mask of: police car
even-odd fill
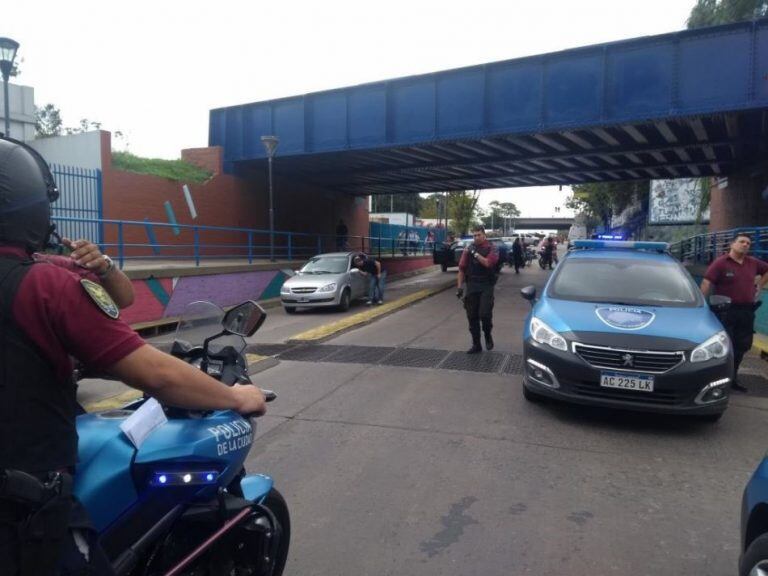
[[[728,307],[726,298],[708,305],[695,282],[682,265],[669,254],[667,243],[577,240],[548,281],[539,300],[532,285],[521,290],[521,295],[533,304],[524,327],[524,368],[523,391],[527,401],[550,397],[576,403],[657,412],[699,415],[708,420],[716,421],[726,409],[733,368],[732,350],[729,339],[714,312]]]

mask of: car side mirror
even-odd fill
[[[536,288],[531,285],[523,288],[520,291],[521,296],[533,304],[536,298]]]
[[[229,310],[224,316],[222,323],[223,329],[227,332],[245,337],[253,335],[260,327],[266,319],[266,312],[255,302],[251,301],[247,301]]]
[[[711,295],[709,299],[708,303],[711,310],[715,312],[723,312],[729,309],[732,301],[730,297],[722,295]]]
[[[299,271],[295,270],[287,269],[281,269],[280,272],[289,278],[299,274]]]

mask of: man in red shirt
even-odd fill
[[[469,328],[472,338],[472,347],[466,352],[471,355],[482,351],[480,337],[481,323],[487,350],[492,350],[494,346],[492,335],[492,317],[494,301],[494,288],[497,277],[498,250],[486,239],[485,229],[481,226],[476,226],[473,230],[473,243],[468,245],[462,253],[459,264],[457,297],[463,299],[469,323]]]
[[[0,138],[0,570],[4,576],[47,576],[58,573],[57,565],[64,557],[75,563],[65,566],[72,574],[81,569],[95,575],[110,574],[93,532],[88,531],[82,508],[65,489],[77,459],[76,388],[72,378],[72,356],[93,370],[106,372],[165,403],[190,409],[232,409],[244,414],[265,413],[265,400],[262,391],[253,385],[227,387],[188,364],[147,345],[119,316],[119,308],[100,285],[61,266],[32,258],[47,245],[54,228],[50,222],[50,205],[59,195],[50,170],[38,153],[20,142]],[[20,500],[7,486],[7,478],[20,472],[33,476],[42,482],[57,481],[55,496],[36,506]],[[82,552],[83,546],[78,537],[86,538],[88,553]]]
[[[748,255],[752,239],[746,234],[737,234],[730,246],[729,252],[719,257],[708,267],[700,289],[706,298],[712,293],[729,297],[732,303],[726,314],[724,322],[725,328],[730,337],[734,350],[734,378],[731,388],[740,392],[747,392],[746,388],[738,383],[738,369],[744,355],[752,346],[754,327],[755,311],[762,302],[757,302],[763,286],[768,282],[768,263]],[[760,278],[756,285],[756,277]]]

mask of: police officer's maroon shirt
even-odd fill
[[[713,261],[706,271],[704,278],[714,285],[714,294],[730,297],[733,304],[750,304],[754,302],[756,289],[755,278],[768,272],[768,263],[756,258],[746,255],[742,264],[737,263],[729,254],[724,254]]]
[[[105,370],[127,356],[146,343],[125,322],[108,317],[90,298],[81,284],[82,274],[66,265],[66,258],[57,259],[44,256],[40,260],[51,260],[34,264],[22,280],[13,303],[14,319],[17,325],[38,348],[41,354],[49,360],[54,367],[58,378],[65,379],[72,377],[72,356],[94,370]],[[29,259],[23,249],[0,246],[0,256]]]
[[[484,249],[489,245],[491,249],[486,257],[488,261],[488,268],[491,269],[495,267],[498,261],[498,253],[493,247],[487,239],[481,243],[475,243],[475,247]],[[470,256],[469,252],[466,248],[462,253],[459,264],[459,269],[466,273],[468,269]]]

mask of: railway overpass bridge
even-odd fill
[[[477,189],[710,176],[730,177],[729,188],[746,188],[754,203],[737,218],[768,220],[768,202],[762,202],[758,194],[768,183],[768,19],[575,48],[565,51],[212,110],[210,114],[209,144],[222,147],[226,171],[261,179],[266,172],[266,156],[260,137],[274,133],[281,140],[274,163],[276,190],[306,190],[305,196],[293,198],[299,202],[324,194],[338,197]]]
[[[574,218],[528,217],[530,218],[514,218],[514,225],[516,230],[567,230],[574,222]]]

